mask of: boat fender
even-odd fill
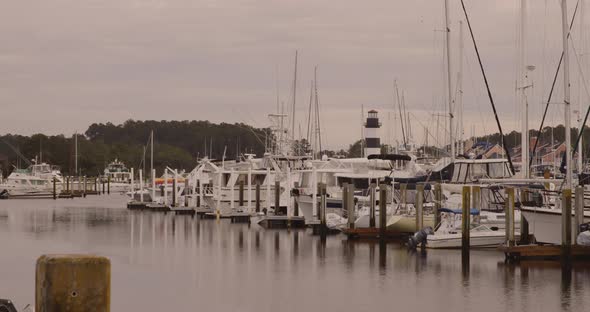
[[[581,232],[578,236],[576,240],[576,243],[579,245],[586,246],[590,246],[590,231],[584,231],[586,232]]]
[[[409,249],[416,249],[421,243],[423,247],[427,242],[427,236],[430,235],[434,234],[433,228],[429,226],[428,226],[415,233],[414,235],[409,237],[408,239],[408,243],[407,244]]]

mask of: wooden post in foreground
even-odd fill
[[[370,186],[369,190],[370,194],[370,212],[369,227],[371,228],[375,228],[376,220],[375,221],[376,215],[376,187],[376,183],[371,183]]]
[[[36,269],[35,302],[35,312],[59,312],[63,311],[78,312],[85,312],[89,311],[110,312],[110,289],[111,271],[110,260],[103,257],[88,255],[43,255],[37,260]]]

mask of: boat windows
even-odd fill
[[[486,164],[484,163],[480,163],[482,164],[473,164],[470,169],[469,179],[469,183],[470,182],[476,181],[482,178],[486,178],[487,176]]]
[[[506,167],[504,163],[489,163],[488,166],[489,173],[488,174],[490,178],[503,178],[508,177],[508,176],[507,172],[509,172]]]

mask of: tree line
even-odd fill
[[[242,154],[251,153],[261,156],[265,151],[265,145],[271,135],[269,129],[257,128],[241,123],[223,123],[217,124],[206,121],[157,121],[153,120],[143,121],[128,120],[122,124],[116,125],[112,123],[94,123],[82,134],[77,134],[78,174],[92,176],[103,173],[105,167],[115,159],[121,160],[129,167],[140,168],[146,163],[145,168],[149,168],[150,158],[149,136],[153,130],[154,136],[154,166],[160,174],[166,166],[173,168],[192,170],[196,165],[197,159],[207,157],[214,159],[235,159]],[[2,163],[2,173],[6,176],[15,168],[26,168],[34,159],[61,167],[62,173],[71,175],[75,173],[75,136],[35,134],[30,136],[7,134],[0,137],[0,159]]]

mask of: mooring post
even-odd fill
[[[571,201],[572,193],[571,189],[564,189],[562,193],[562,230],[562,259],[568,262],[571,258],[572,228],[571,230],[572,222],[572,212]]]
[[[101,181],[102,187],[102,193],[103,195],[106,194],[105,181],[103,180]],[[133,190],[131,187],[131,191],[133,192]]]
[[[241,180],[239,182],[239,207],[243,207],[244,205],[244,182],[245,181]]]
[[[94,178],[94,192],[98,194],[100,194],[99,190],[98,189],[97,182],[97,178]]]
[[[184,183],[185,181],[184,193],[184,197],[185,201],[184,206],[187,207],[189,206],[189,182],[188,178],[185,178]]]
[[[349,210],[348,207],[348,194],[347,196],[348,188],[348,184],[349,183],[346,182],[342,183],[342,214],[343,216],[345,211],[348,215]]]
[[[326,186],[325,184],[320,182],[318,186],[319,186],[320,190],[320,221],[320,234],[325,235],[327,231],[326,209]]]
[[[575,236],[573,240],[576,242],[577,238],[580,233],[580,225],[584,223],[584,186],[577,186],[575,189],[575,210],[574,215],[575,213],[574,220],[574,230]]]
[[[416,205],[416,231],[419,231],[424,228],[423,217],[423,211],[424,189],[424,184],[417,184],[416,187],[416,197],[415,201]]]
[[[103,312],[110,312],[110,292],[111,268],[109,259],[102,257],[90,255],[44,255],[38,258],[36,265],[35,290],[35,311],[42,312],[59,312],[63,311],[78,312],[96,311]]]
[[[353,229],[355,226],[356,217],[355,214],[354,191],[354,184],[348,184],[347,187],[347,198],[348,220],[349,228]]]
[[[107,181],[107,194],[110,195],[110,188],[111,180],[111,176],[108,176]]]
[[[70,191],[70,176],[67,176],[66,179],[66,193],[69,193]]]
[[[371,183],[369,189],[370,205],[369,226],[371,228],[375,228],[376,218],[376,187],[377,187],[376,183]]]
[[[252,212],[252,166],[248,167],[248,173],[247,177],[248,181],[247,185],[248,199],[247,210],[250,215]]]
[[[197,194],[198,194],[196,198],[196,207],[200,209],[201,203],[200,201],[202,192],[201,190],[202,186],[200,182],[200,179],[197,179],[196,183],[197,187]]]
[[[57,198],[57,190],[56,185],[57,181],[56,177],[53,177],[53,199],[56,200]]]
[[[299,216],[299,206],[298,201],[299,191],[298,193],[299,187],[299,183],[300,182],[296,181],[294,183],[294,189],[297,190],[293,199],[294,201],[294,216]]]
[[[442,193],[441,184],[437,182],[434,186],[434,229],[437,229],[436,228],[440,222],[440,210],[442,207]]]
[[[379,186],[379,213],[380,211],[379,219],[380,225],[379,223],[380,234],[379,236],[382,241],[386,238],[386,229],[387,223],[386,225],[387,211],[387,184],[383,183],[382,182]]]
[[[280,213],[280,189],[281,189],[280,185],[280,181],[275,181],[274,189],[274,193],[275,205],[274,203],[275,211],[275,215],[279,215]]]
[[[402,203],[403,211],[407,212],[407,185],[406,183],[402,183],[401,185],[400,183],[401,202]]]
[[[261,205],[260,204],[260,199],[261,186],[259,181],[256,181],[255,188],[255,212],[258,213],[260,212]]]
[[[87,176],[82,177],[84,178],[84,191],[83,193],[84,199],[87,195]]]
[[[142,203],[144,202],[143,182],[143,169],[139,169],[139,190],[140,202]]]
[[[463,257],[469,257],[470,239],[470,208],[471,202],[470,198],[471,186],[463,186],[462,191],[462,228],[461,226],[462,234],[462,253]]]
[[[505,224],[506,232],[507,246],[511,247],[515,245],[515,221],[514,219],[515,215],[514,211],[515,207],[515,188],[506,188],[506,193],[507,197],[505,207],[505,218],[506,226]]]
[[[177,198],[176,179],[174,178],[172,182],[172,207],[176,207],[177,205],[177,201],[176,203]]]
[[[521,213],[520,226],[520,239],[519,243],[522,244],[528,244],[530,240],[529,229],[529,224],[525,217]],[[523,189],[521,192],[521,205],[529,203],[531,199],[531,197],[530,199],[531,193],[526,190]]]

